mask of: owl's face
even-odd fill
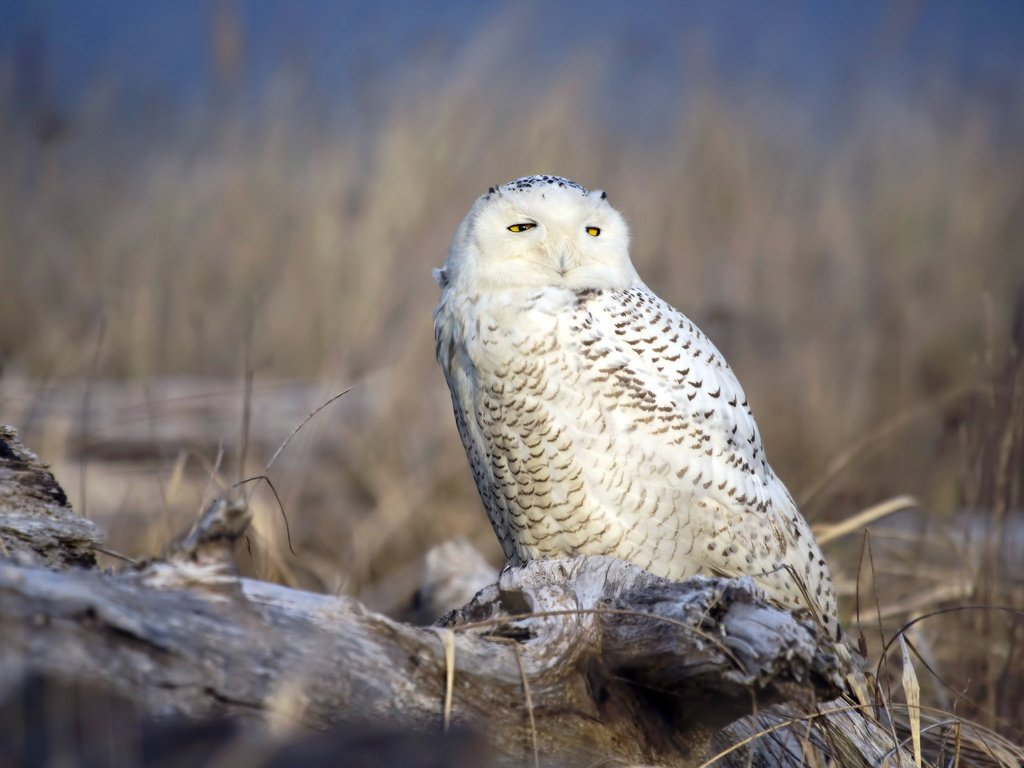
[[[628,255],[629,233],[624,218],[608,203],[606,194],[599,190],[591,191],[569,180],[554,176],[533,176],[516,180],[490,190],[478,199],[458,229],[439,280],[457,289],[486,290],[556,287],[578,290],[594,288],[616,289],[627,288],[640,282]]]

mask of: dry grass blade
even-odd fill
[[[451,629],[437,628],[437,632],[441,640],[444,652],[445,666],[445,685],[443,709],[443,732],[447,733],[450,729],[452,712],[455,665],[455,634]]]
[[[81,410],[82,427],[79,444],[79,482],[80,500],[79,513],[84,517],[88,517],[87,496],[87,465],[89,430],[89,422],[91,414],[92,387],[99,369],[99,358],[106,334],[106,315],[101,316],[93,355],[86,381]]]
[[[201,498],[206,498],[215,484],[222,488],[226,488],[226,484],[222,483],[219,476],[220,468],[224,458],[224,453],[223,444],[219,442],[214,460],[211,464],[202,454],[197,454],[198,459],[205,469],[207,476],[207,480]]]
[[[242,479],[246,474],[247,457],[249,446],[249,439],[252,403],[252,392],[254,372],[249,359],[251,350],[251,320],[247,327],[246,340],[244,350],[245,363],[243,381],[243,403],[240,433],[237,478]]]
[[[800,723],[811,722],[822,717],[823,713],[815,712],[786,719],[754,733],[722,750],[701,764],[696,768],[709,768],[719,761],[727,757],[734,752],[766,736]],[[832,712],[863,711],[869,711],[869,707],[865,705],[851,705],[833,709]]]
[[[908,648],[902,633],[900,633],[899,640],[902,656],[902,681],[909,717],[915,765],[920,768],[922,764],[920,687]]]
[[[292,545],[290,525],[281,499],[269,476],[269,471],[280,455],[299,431],[321,411],[351,390],[351,387],[335,394],[322,403],[305,417],[289,434],[272,455],[261,474],[250,478],[245,478],[238,481],[235,486],[243,485],[254,480],[263,480],[270,488],[274,496],[285,525],[288,550],[295,556],[296,553]],[[251,377],[247,375],[246,403],[251,399]],[[251,503],[256,490],[255,486],[246,500],[247,505]],[[254,520],[254,529],[257,525],[259,520]],[[246,424],[248,424],[248,417],[245,418]],[[244,431],[248,431],[247,425]]]
[[[301,429],[322,410],[344,395],[351,391],[351,386],[342,391],[335,394],[322,403],[305,417],[302,422],[298,424],[279,446],[269,460],[263,470],[263,474],[266,476],[277,459],[290,442]]]
[[[133,558],[116,551],[104,547],[96,546],[94,550],[103,554],[128,563],[133,566],[138,564],[139,561]],[[0,552],[4,552],[6,555],[6,548],[3,542],[0,540]]]
[[[513,647],[523,686],[525,701],[529,718],[531,742],[533,758],[534,768],[539,768],[539,756],[536,725],[532,699],[528,680],[523,663],[521,655],[521,650],[518,644],[514,644]]]
[[[904,495],[893,498],[872,506],[841,522],[833,525],[820,525],[811,527],[819,544],[824,544],[860,530],[876,521],[900,511],[917,507],[919,503],[913,496]]]
[[[184,484],[185,473],[189,457],[188,451],[180,451],[174,462],[171,472],[166,484],[166,504],[173,503],[178,494],[182,491]]]
[[[878,664],[875,671],[876,677],[880,677],[882,668],[889,650],[893,643],[910,628],[928,619],[948,614],[972,611],[990,611],[1004,613],[1024,620],[1024,611],[1009,606],[989,605],[958,605],[934,610],[926,614],[915,617],[901,625],[892,638],[883,643]]]
[[[918,708],[920,723],[924,724],[917,733],[923,736],[941,731],[941,736],[937,739],[922,740],[922,751],[927,747],[939,750],[941,755],[951,740],[952,755],[939,764],[952,766],[963,759],[969,766],[996,766],[1000,768],[1018,768],[1024,764],[1024,749],[997,733],[980,724],[964,718],[946,710],[923,705]],[[905,704],[894,704],[889,711],[910,720],[910,711]],[[913,652],[913,646],[908,643],[908,649]]]

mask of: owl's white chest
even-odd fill
[[[555,289],[510,291],[484,297],[453,295],[442,300],[435,317],[438,355],[450,386],[457,423],[481,497],[507,558],[519,564],[536,557],[560,556],[593,551],[600,543],[602,529],[606,534],[619,527],[596,503],[581,470],[580,443],[573,435],[590,428],[590,416],[598,413],[580,396],[578,362],[572,349],[564,344],[576,296],[571,290]],[[596,530],[590,525],[605,517],[609,519]],[[599,549],[610,554],[613,547],[603,544]]]
[[[519,290],[483,295],[454,293],[442,300],[435,317],[439,335],[450,338],[452,343],[468,356],[469,362],[480,372],[505,371],[514,356],[535,355],[549,348],[559,329],[559,324],[575,301],[575,294],[569,290],[553,288],[542,290]]]
[[[702,554],[693,550],[720,533],[724,523],[702,518],[695,500],[708,495],[705,486],[716,474],[716,462],[700,448],[700,456],[684,445],[700,439],[699,427],[678,415],[668,383],[640,368],[650,342],[640,347],[646,326],[641,313],[630,320],[631,334],[604,333],[587,308],[588,297],[563,288],[527,291],[508,291],[483,297],[459,296],[439,314],[439,349],[446,346],[448,357],[447,373],[459,426],[482,498],[507,556],[517,564],[536,557],[611,553],[673,579],[699,572]],[[659,430],[647,429],[656,421],[666,426]]]

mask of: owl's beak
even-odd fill
[[[563,276],[569,271],[578,265],[578,259],[574,248],[568,242],[560,245],[552,254],[552,260],[561,276]]]

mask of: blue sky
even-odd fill
[[[386,90],[389,80],[425,70],[442,75],[458,68],[480,40],[491,41],[500,50],[503,87],[518,76],[536,83],[584,49],[599,54],[604,88],[625,110],[679,99],[679,83],[689,69],[705,68],[726,84],[776,91],[827,113],[850,88],[868,86],[908,96],[938,79],[966,92],[1012,93],[1021,89],[1024,67],[1024,3],[1013,0],[886,2],[875,0],[770,3],[732,0],[666,0],[521,3],[462,0],[434,3],[412,0],[333,2],[327,0],[224,2],[213,0],[3,0],[0,4],[0,63],[23,79],[29,69],[34,86],[56,109],[71,109],[98,84],[104,84],[125,101],[154,97],[178,105],[194,104],[215,91],[216,80],[211,51],[211,27],[219,7],[236,9],[245,44],[242,91],[257,100],[280,71],[292,71],[325,106],[342,105],[369,81]]]

